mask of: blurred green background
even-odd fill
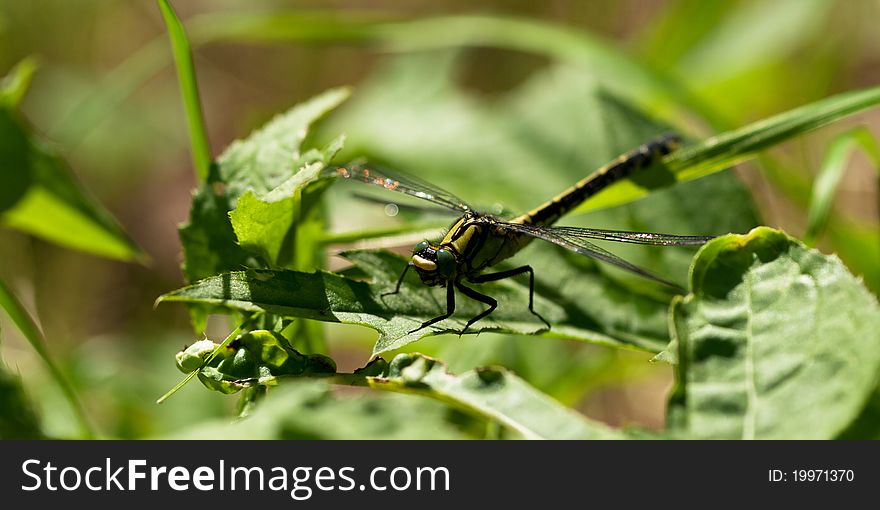
[[[578,153],[615,144],[589,139],[605,119],[594,118],[589,104],[577,103],[579,94],[597,84],[659,119],[697,137],[736,127],[835,93],[880,83],[880,33],[876,29],[880,1],[801,0],[709,2],[642,0],[612,2],[564,1],[248,1],[175,1],[174,6],[185,23],[206,19],[195,57],[206,120],[214,153],[290,106],[333,86],[354,85],[354,97],[327,121],[317,138],[347,132],[346,154],[369,153],[436,177],[438,183],[479,203],[498,201],[515,210],[539,202],[589,170],[571,162],[601,164],[616,153]],[[0,68],[5,72],[24,57],[35,54],[42,63],[21,109],[36,131],[50,138],[86,187],[115,214],[125,229],[151,258],[146,266],[112,261],[75,252],[8,229],[0,229],[0,278],[12,285],[39,320],[54,356],[71,377],[102,437],[154,437],[176,432],[209,417],[229,416],[234,401],[193,384],[159,407],[153,401],[179,379],[172,354],[194,340],[184,308],[166,305],[153,309],[154,298],[182,284],[177,225],[186,219],[195,178],[190,162],[185,120],[160,13],[152,0],[1,0],[0,5]],[[484,334],[477,339],[431,338],[415,344],[412,349],[441,357],[457,372],[488,363],[502,363],[548,394],[605,423],[660,428],[672,371],[667,365],[647,363],[651,356],[553,340]],[[880,131],[880,112],[871,111],[783,145],[735,172],[757,206],[761,222],[803,236],[811,181],[833,136],[859,124]],[[880,287],[877,178],[867,159],[857,153],[849,162],[827,233],[818,242],[823,251],[836,253],[877,292]],[[568,97],[561,111],[583,114],[583,130],[559,133],[558,161],[544,161],[547,167],[567,168],[552,175],[526,165],[500,173],[521,155],[481,154],[479,148],[496,142],[491,126],[515,127],[516,120],[552,113],[555,98]],[[7,322],[2,322],[2,357],[21,376],[49,436],[73,437],[77,430],[68,408],[31,349]],[[460,22],[461,32],[401,31],[390,46],[333,28],[335,22],[360,26],[373,20],[423,20],[446,15],[481,15],[475,20],[521,20],[484,33]],[[211,37],[211,14],[233,16],[238,12],[307,12],[321,9],[320,21],[302,24],[285,36],[284,20],[241,37]],[[365,364],[376,333],[357,327],[325,325],[332,355],[342,372]],[[584,69],[577,65],[584,44],[609,49],[610,67],[624,61],[669,83],[675,94],[651,93],[626,66]],[[380,213],[335,194],[331,198],[333,223],[342,231],[391,221]],[[475,189],[467,174],[482,165],[499,178],[498,187]],[[736,191],[718,196],[715,208],[738,208],[750,199]],[[699,228],[700,222],[662,222],[649,228],[678,230]],[[689,256],[672,254],[672,263],[682,280]],[[208,331],[214,340],[226,336],[227,325],[219,321]],[[555,93],[539,93],[542,81],[553,81]],[[510,185],[504,179],[534,179],[539,183]],[[760,221],[747,211],[741,228]],[[614,223],[613,209],[600,222]],[[335,256],[328,267],[341,267]]]

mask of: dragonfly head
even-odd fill
[[[427,285],[436,285],[446,281],[454,277],[456,270],[456,259],[452,251],[437,245],[433,245],[427,241],[422,241],[414,247],[411,263],[419,275],[423,283]]]

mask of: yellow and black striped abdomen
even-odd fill
[[[629,176],[641,169],[648,168],[660,158],[670,153],[680,145],[681,139],[676,135],[669,134],[650,141],[628,153],[622,155],[615,160],[599,169],[553,198],[531,211],[512,220],[511,222],[540,225],[550,225],[586,200],[611,184]]]

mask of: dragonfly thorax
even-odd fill
[[[455,277],[457,270],[457,261],[455,256],[452,251],[441,246],[433,245],[427,241],[422,241],[414,247],[411,263],[414,268],[419,275],[423,283],[429,285],[436,285],[441,284]]]

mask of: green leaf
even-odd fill
[[[2,163],[3,171],[0,177],[2,184],[0,188],[0,212],[6,211],[18,203],[27,192],[32,183],[32,173],[30,169],[30,146],[27,135],[15,117],[12,111],[5,108],[0,108],[0,163]]]
[[[238,200],[237,207],[229,215],[235,235],[242,248],[259,256],[273,267],[283,267],[285,261],[291,257],[291,238],[296,218],[296,197],[292,194],[272,202],[261,200],[249,191]],[[312,173],[310,168],[320,168],[320,164],[313,164],[302,171]]]
[[[199,95],[194,65],[189,40],[182,24],[168,0],[156,0],[162,13],[168,31],[185,109],[194,166],[200,182],[208,181],[212,158]]]
[[[254,257],[239,246],[228,216],[231,207],[228,197],[213,186],[203,185],[193,194],[189,222],[180,226],[179,233],[184,257],[183,268],[187,281],[193,281],[211,276],[229,269],[245,267],[257,267],[259,264]]]
[[[675,301],[671,310],[679,362],[676,371],[676,384],[668,407],[671,432],[689,438],[832,438],[845,429],[861,411],[876,385],[880,366],[880,307],[875,299],[835,256],[825,256],[778,231],[761,227],[744,236],[730,235],[712,241],[700,251],[691,269],[691,294]]]
[[[399,348],[423,337],[462,329],[468,319],[480,313],[485,305],[459,297],[455,316],[431,327],[412,332],[424,322],[445,312],[445,289],[426,287],[412,273],[406,278],[399,294],[382,299],[381,294],[390,291],[406,262],[402,257],[379,251],[355,251],[342,254],[355,263],[375,284],[355,280],[331,273],[257,270],[224,274],[205,279],[161,297],[160,302],[183,302],[250,312],[267,312],[283,316],[364,325],[380,332],[373,355]],[[648,332],[665,323],[665,315],[660,308],[663,302],[635,295],[623,286],[598,285],[586,279],[573,278],[578,266],[589,269],[594,263],[578,258],[571,266],[564,293],[547,289],[547,298],[536,294],[535,307],[554,327],[543,335],[614,346],[634,348],[656,352],[665,347],[666,337],[652,338],[639,331],[645,309],[660,309],[650,318]],[[482,329],[523,334],[537,334],[546,328],[540,320],[528,312],[528,288],[525,282],[504,281],[480,287],[499,301],[498,310],[480,322],[474,333]],[[547,247],[546,256],[558,261],[567,256]]]
[[[321,172],[341,147],[341,137],[321,152],[319,161],[308,163],[292,177],[273,190],[259,198],[252,190],[247,192],[238,200],[236,208],[230,214],[230,219],[239,243],[243,248],[262,257],[272,267],[286,267],[293,258],[294,236],[309,211],[303,211],[303,192],[305,187],[316,182],[319,178]],[[314,186],[311,191],[312,197],[316,197]]]
[[[63,160],[42,140],[32,133],[10,104],[0,105],[0,224],[38,236],[60,245],[101,256],[123,260],[143,259],[144,255],[128,237],[113,218],[75,179]],[[19,83],[13,95],[24,93],[20,89],[23,85]],[[12,81],[17,83],[26,79],[17,78]]]
[[[262,267],[253,255],[240,246],[228,214],[235,209],[238,198],[249,191],[254,194],[244,202],[249,211],[256,207],[255,200],[276,188],[279,190],[267,199],[270,203],[276,197],[294,196],[304,186],[314,180],[312,174],[316,168],[308,164],[322,161],[337,150],[339,146],[331,145],[323,152],[313,150],[301,153],[301,145],[311,124],[348,97],[348,89],[334,89],[296,106],[279,116],[244,140],[233,143],[218,159],[216,183],[203,184],[194,195],[189,222],[179,229],[184,252],[184,271],[189,282],[244,267]],[[277,232],[258,229],[256,223],[247,222],[244,214],[233,215],[246,246],[267,257],[279,257],[289,229]],[[284,215],[285,207],[292,211],[296,205],[296,199],[270,207],[269,217]],[[302,167],[306,167],[306,173],[298,176]],[[274,238],[258,237],[270,233]]]
[[[226,194],[233,203],[248,190],[260,197],[277,188],[290,179],[297,170],[309,163],[323,160],[325,153],[318,151],[303,151],[302,144],[308,133],[310,126],[348,98],[351,89],[343,87],[328,90],[276,117],[260,129],[252,133],[246,139],[233,142],[218,159],[218,178],[225,184]],[[332,155],[339,147],[337,141],[324,151]]]
[[[446,423],[446,409],[442,406],[406,397],[388,395],[377,398],[344,398],[335,396],[324,381],[299,380],[290,382],[271,392],[247,418],[230,424],[227,420],[195,426],[172,436],[178,439],[343,439],[464,439],[464,435]]]
[[[368,378],[370,386],[378,389],[423,395],[446,402],[462,410],[501,424],[517,432],[527,439],[624,439],[624,434],[605,425],[588,419],[540,392],[506,369],[499,367],[484,367],[458,375],[449,374],[444,363],[419,354],[400,354],[391,361],[388,375]]]
[[[352,374],[311,375],[341,385],[368,386],[377,390],[427,397],[483,420],[503,425],[526,439],[625,439],[626,435],[605,425],[586,418],[542,393],[506,369],[494,367],[483,367],[458,375],[449,374],[445,364],[422,354],[398,354],[390,364],[380,358]],[[271,384],[276,384],[286,378],[281,387],[292,386],[308,400],[320,394],[320,400],[299,410],[297,404],[281,405],[278,400],[263,404],[254,416],[261,416],[247,428],[260,438],[293,437],[277,433],[276,427],[279,421],[287,424],[294,420],[299,428],[304,422],[314,427],[316,437],[328,438],[357,437],[361,439],[374,437],[373,419],[389,422],[387,429],[398,436],[396,420],[398,413],[383,405],[389,398],[370,398],[372,410],[363,424],[361,415],[355,422],[363,429],[351,436],[352,425],[341,426],[347,419],[326,427],[320,427],[337,409],[320,410],[326,401],[325,386],[301,381],[308,375],[298,373],[287,377],[280,375]],[[426,428],[452,431],[443,416],[434,407],[421,405],[430,414],[417,420]],[[260,386],[261,382],[252,378],[240,382],[237,389],[249,390]],[[186,437],[213,437],[212,433],[205,434],[202,428],[190,433]],[[404,437],[423,437],[419,432],[406,431]],[[407,415],[411,406],[402,405],[397,410]],[[410,405],[410,400],[390,400]],[[340,401],[330,407],[344,407]],[[273,405],[277,411],[266,411]]]

